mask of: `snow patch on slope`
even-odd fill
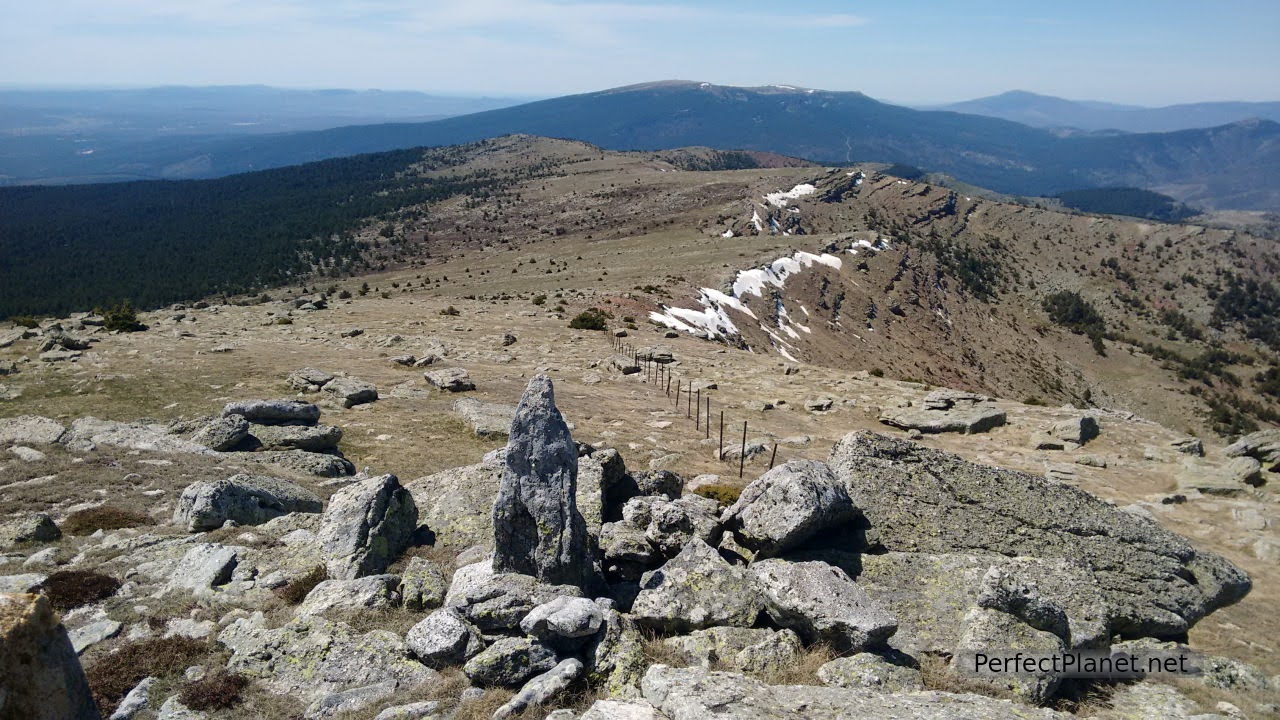
[[[764,195],[764,199],[771,205],[781,208],[787,207],[791,201],[807,195],[815,194],[818,191],[815,185],[808,183],[803,183],[795,186],[790,191],[769,193]]]

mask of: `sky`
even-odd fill
[[[1072,98],[1146,105],[1212,100],[1280,100],[1280,0],[1121,0],[880,1],[617,0],[0,0],[0,85],[117,86],[263,84],[287,87],[409,90],[468,95],[547,97],[665,79],[696,80],[728,85],[783,84],[832,90],[857,90],[883,100],[912,104],[950,102],[1019,89]]]

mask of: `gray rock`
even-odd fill
[[[552,585],[540,583],[532,576],[516,573],[498,573],[481,579],[473,586],[467,589],[458,603],[459,608],[465,617],[483,631],[509,630],[517,627],[534,608],[562,596],[576,597],[581,595],[580,589],[570,585]]]
[[[494,438],[507,437],[515,414],[515,407],[510,405],[480,401],[473,398],[462,398],[454,402],[454,411],[473,431],[477,438]]]
[[[460,607],[466,604],[468,595],[478,588],[490,578],[494,577],[494,573],[490,556],[483,560],[458,567],[454,573],[445,598],[445,607]]]
[[[38,357],[42,362],[50,363],[71,361],[79,358],[83,355],[80,351],[60,350],[48,350],[39,354]]]
[[[647,541],[654,550],[666,557],[675,557],[694,537],[713,547],[719,543],[721,530],[718,520],[719,505],[712,499],[696,495],[691,495],[672,501],[663,496],[640,496],[627,501],[623,508],[623,521],[635,528],[642,528]]]
[[[172,695],[161,706],[157,715],[157,720],[207,720],[208,716],[205,713],[192,710],[181,703],[177,695]]]
[[[633,581],[638,581],[645,570],[663,560],[663,555],[654,549],[647,538],[645,530],[626,522],[604,523],[601,530],[599,544],[604,563],[604,569],[608,576]]]
[[[76,628],[67,634],[77,655],[83,654],[85,650],[118,634],[122,627],[122,623],[109,619],[101,619]]]
[[[10,453],[25,462],[40,462],[48,458],[46,453],[24,446],[15,446],[8,449]]]
[[[4,717],[26,720],[96,720],[100,717],[78,658],[58,617],[43,595],[15,594],[0,594],[0,679],[3,701],[2,710]]]
[[[673,668],[659,664],[649,668],[642,683],[644,698],[654,705],[668,720],[704,720],[711,717],[736,718],[755,720],[852,720],[856,718],[910,718],[914,720],[1052,720],[1069,720],[1075,716],[977,695],[930,692],[891,694],[864,689],[805,686],[768,686],[758,680],[736,673],[710,671],[702,668]]]
[[[395,694],[399,685],[394,679],[329,694],[316,700],[308,706],[304,716],[305,720],[315,720],[357,712]]]
[[[556,654],[552,649],[530,638],[501,638],[466,662],[462,670],[472,682],[482,687],[519,687],[533,676],[550,671],[557,666]]]
[[[297,617],[280,628],[268,629],[260,615],[235,620],[219,634],[218,640],[233,653],[227,664],[229,670],[260,679],[272,692],[291,695],[309,703],[331,694],[391,681],[401,688],[408,688],[437,679],[439,675],[412,658],[408,648],[398,635],[383,629],[358,634],[348,626],[313,615]]]
[[[376,387],[371,383],[352,377],[341,376],[335,378],[323,386],[322,391],[331,396],[345,408],[350,408],[357,405],[370,403],[376,401],[379,396]]]
[[[1043,431],[1043,441],[1039,447],[1043,449],[1059,449],[1078,448],[1099,435],[1100,431],[1097,421],[1092,416],[1084,415],[1056,422]]]
[[[247,552],[247,548],[209,543],[201,543],[191,547],[179,562],[171,575],[167,586],[168,590],[187,590],[199,596],[207,596],[213,593],[218,587],[231,581],[233,572],[241,556]]]
[[[1018,580],[1017,585],[1034,586],[1036,594],[1060,608],[1066,615],[1072,649],[1098,649],[1106,647],[1110,639],[1111,612],[1093,571],[1073,559],[1013,557],[985,554],[927,554],[890,552],[882,555],[862,555],[858,585],[883,607],[892,608],[900,627],[890,641],[891,646],[911,654],[953,654],[964,630],[964,619],[972,608],[979,606],[989,589],[987,575],[994,567]],[[1012,602],[992,603],[989,599],[988,604],[1014,607]]]
[[[400,484],[395,476],[389,474],[370,478],[342,488],[334,493],[324,514],[318,536],[321,549],[325,556],[329,577],[338,579],[349,579],[380,573],[412,543],[417,526],[417,510],[412,497]]]
[[[108,720],[130,720],[150,705],[150,691],[157,681],[157,677],[147,677],[142,680],[124,697]]]
[[[334,375],[324,371],[309,367],[296,370],[288,376],[287,381],[292,388],[302,392],[317,392],[334,379]]]
[[[325,580],[315,586],[296,610],[298,615],[313,614],[322,614],[331,610],[354,611],[368,609],[384,609],[398,606],[400,602],[399,588],[400,580],[399,576],[383,574],[348,580]]]
[[[0,524],[0,548],[8,548],[21,543],[27,543],[50,542],[61,538],[62,534],[60,530],[48,514],[41,512],[23,514],[16,518],[7,520]]]
[[[426,525],[435,533],[437,545],[461,548],[483,543],[491,543],[493,539],[492,508],[501,480],[503,465],[501,461],[487,460],[475,465],[453,468],[413,480],[407,485]]]
[[[892,662],[880,655],[865,652],[838,658],[822,665],[817,672],[819,680],[829,687],[860,688],[868,688],[886,692],[905,692],[923,690],[924,686],[920,669]]]
[[[436,609],[442,605],[449,587],[443,571],[438,565],[422,557],[411,557],[400,578],[400,591],[403,605],[406,609],[417,612]]]
[[[89,448],[101,445],[151,452],[213,455],[214,451],[198,443],[171,435],[164,426],[117,422],[104,420],[93,417],[83,417],[74,421],[63,442],[72,445]]]
[[[842,570],[818,561],[796,562],[774,559],[753,563],[750,568],[764,601],[766,611],[776,624],[795,630],[806,643],[825,642],[840,652],[858,652],[881,644],[897,630],[897,620],[873,600]]]
[[[1191,437],[1170,442],[1170,446],[1181,453],[1197,457],[1204,457],[1204,448],[1203,443],[1199,438]]]
[[[577,720],[666,720],[659,716],[653,706],[646,701],[640,700],[628,702],[621,702],[614,700],[598,700]]]
[[[49,577],[42,573],[27,573],[23,574],[0,576],[0,594],[16,594],[35,593],[39,591],[39,586]]]
[[[639,683],[649,663],[644,651],[643,639],[633,619],[614,610],[605,610],[604,615],[604,630],[589,643],[583,654],[587,664],[587,677],[590,683],[613,698],[633,698],[639,696]]]
[[[929,433],[955,432],[969,434],[984,432],[1006,423],[1006,414],[993,405],[983,396],[952,390],[944,389],[932,392],[925,397],[921,407],[910,407],[885,410],[880,416],[880,422],[899,428]]]
[[[756,557],[774,557],[794,548],[820,532],[836,528],[853,520],[857,515],[845,489],[825,464],[807,460],[789,461],[769,471],[746,487],[739,498],[724,514],[725,527],[733,530],[739,543],[756,553]]]
[[[1074,559],[1092,570],[1110,609],[1109,628],[1125,636],[1164,636],[1181,634],[1207,613],[1240,600],[1252,586],[1246,575],[1221,557],[1197,550],[1183,539],[1146,520],[1121,511],[1084,492],[1023,473],[975,465],[953,455],[867,432],[850,433],[834,448],[829,463],[866,519],[868,544],[891,551],[935,553],[984,552],[1008,556]]]
[[[640,624],[670,632],[684,632],[718,625],[748,627],[753,626],[762,606],[762,600],[756,589],[751,575],[743,568],[729,564],[709,544],[695,538],[675,557],[657,570],[646,574],[641,580],[640,591],[632,606],[632,615]]]
[[[356,471],[352,463],[339,455],[316,453],[299,450],[257,453],[253,459],[290,471],[319,477],[336,478],[354,475]]]
[[[36,445],[57,443],[63,438],[66,432],[66,428],[56,421],[45,417],[29,415],[22,415],[10,418],[0,418],[0,444]]]
[[[436,701],[423,701],[386,708],[379,712],[373,720],[435,720],[441,716],[441,703]]]
[[[478,631],[453,608],[443,608],[433,612],[411,628],[406,637],[408,647],[420,661],[431,667],[440,668],[461,663],[477,654],[483,647],[483,642]]]
[[[275,400],[248,400],[231,402],[224,407],[223,416],[240,415],[250,422],[258,424],[299,424],[308,425],[318,422],[320,415],[320,409],[312,403],[287,399]]]
[[[614,355],[610,361],[613,368],[625,375],[635,374],[639,373],[641,368],[636,360],[630,356],[626,355]]]
[[[591,551],[584,521],[576,507],[576,490],[578,454],[567,425],[555,405],[551,379],[539,374],[531,380],[516,410],[505,457],[506,467],[493,508],[495,539],[494,569],[498,572],[516,572],[532,575],[547,583],[582,585],[593,577]]]
[[[603,610],[594,602],[585,598],[562,596],[535,607],[520,621],[520,629],[524,633],[554,645],[566,640],[579,640],[593,636],[600,631],[604,624]]]
[[[778,673],[794,667],[803,652],[803,646],[798,636],[791,630],[754,629],[735,627],[715,627],[666,639],[664,645],[683,654],[687,660],[703,667],[762,673]]]
[[[262,448],[269,450],[301,450],[311,452],[323,452],[335,449],[344,434],[340,427],[324,425],[307,426],[293,425],[255,425],[251,426],[251,435],[261,443]]]
[[[622,503],[636,492],[628,485],[629,477],[622,457],[615,449],[605,448],[579,457],[576,502],[579,512],[583,517],[589,534],[598,540],[603,522],[617,519]]]
[[[207,423],[191,437],[192,441],[219,452],[231,450],[248,436],[251,424],[241,415],[232,415],[213,419]]]
[[[637,494],[643,496],[650,496],[659,495],[674,500],[682,496],[684,484],[684,480],[677,474],[668,470],[641,470],[632,474],[632,479],[636,487]]]
[[[464,368],[455,367],[431,370],[424,373],[424,377],[428,383],[442,391],[453,392],[460,392],[471,391],[475,389],[475,385]]]
[[[949,667],[951,671],[968,682],[988,685],[994,694],[1039,706],[1049,700],[1062,682],[1062,675],[1038,670],[1031,674],[992,672],[974,661],[977,653],[988,653],[994,648],[1000,648],[1002,652],[1020,653],[1027,656],[1060,656],[1066,649],[1062,639],[1054,634],[1033,628],[1014,616],[1002,611],[979,607],[970,611],[963,621],[964,629]]]
[[[1002,611],[1019,619],[1030,627],[1050,633],[1064,639],[1070,639],[1069,622],[1065,611],[1060,604],[1040,593],[1035,583],[1025,581],[1007,568],[994,566],[983,576],[982,593],[978,599],[978,607]]]
[[[291,513],[318,513],[324,508],[320,498],[308,490],[291,482],[271,477],[240,474],[222,480],[193,483],[184,489],[174,513],[174,522],[185,526],[190,533],[220,528],[228,519],[240,525],[258,525],[280,516]]]
[[[1268,471],[1277,472],[1280,468],[1280,429],[1268,429],[1258,431],[1244,436],[1224,449],[1224,454],[1230,457],[1248,457],[1258,460]]]
[[[560,662],[552,669],[530,680],[505,704],[498,709],[493,715],[494,720],[502,720],[518,714],[532,706],[547,704],[550,700],[563,692],[583,674],[584,668],[582,661],[575,658],[569,658]]]

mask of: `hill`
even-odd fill
[[[1254,118],[1280,122],[1280,102],[1208,102],[1180,104],[1155,108],[1090,101],[1077,101],[1022,91],[1010,91],[1003,94],[928,108],[999,118],[1041,128],[1072,128],[1089,131],[1117,131],[1141,133],[1166,132],[1220,126]]]

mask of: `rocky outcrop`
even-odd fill
[[[374,384],[353,377],[339,376],[324,384],[322,390],[345,408],[376,401],[380,397]]]
[[[236,620],[219,634],[218,641],[233,652],[227,666],[230,670],[258,678],[273,692],[287,694],[312,702],[330,694],[390,681],[400,688],[408,688],[437,678],[436,673],[412,658],[404,641],[394,633],[384,630],[375,630],[361,634],[346,625],[313,615],[301,616],[275,630],[267,627],[260,613],[253,617]]]
[[[324,507],[320,498],[308,490],[288,481],[270,477],[241,474],[212,482],[197,482],[190,485],[183,491],[174,514],[174,522],[184,526],[191,533],[219,528],[229,520],[240,525],[258,525],[285,514],[296,512],[317,513]]]
[[[556,654],[552,649],[531,638],[514,638],[508,637],[499,639],[467,662],[462,669],[469,679],[481,687],[519,687],[533,676],[550,671],[557,665]]]
[[[798,636],[791,630],[778,631],[764,628],[715,627],[666,639],[664,645],[679,652],[688,660],[702,667],[761,673],[780,673],[794,666],[803,651],[803,646]]]
[[[412,494],[423,521],[435,534],[437,545],[461,548],[492,542],[494,535],[492,519],[493,500],[497,494],[505,464],[501,458],[486,458],[483,462],[473,465],[453,468],[410,481],[406,486]]]
[[[479,631],[462,617],[455,608],[444,608],[435,611],[412,627],[406,637],[408,647],[420,661],[431,667],[439,668],[461,663],[479,653],[485,647]]]
[[[321,453],[335,449],[344,434],[340,427],[325,425],[306,426],[298,425],[261,425],[255,424],[250,426],[250,433],[260,444],[264,450],[299,450]]]
[[[322,614],[332,610],[347,611],[357,611],[371,609],[385,609],[399,606],[401,602],[399,590],[400,580],[399,576],[383,574],[368,576],[351,580],[326,580],[316,585],[306,597],[296,611],[297,615]]]
[[[525,573],[548,583],[582,585],[592,578],[593,560],[584,521],[576,506],[578,454],[567,425],[556,407],[551,379],[539,374],[529,384],[517,408],[505,456],[506,466],[493,510],[495,548],[494,571]]]
[[[1280,472],[1280,429],[1271,429],[1255,432],[1244,436],[1225,448],[1224,453],[1229,457],[1249,457],[1255,459],[1270,472]]]
[[[845,489],[825,464],[804,460],[787,462],[771,470],[747,486],[739,498],[723,515],[726,528],[733,530],[739,543],[761,558],[777,556],[795,547],[822,531],[835,528],[852,520],[857,515]]]
[[[1092,571],[1108,605],[1110,630],[1128,636],[1179,636],[1205,614],[1241,599],[1251,589],[1248,576],[1219,556],[1197,550],[1180,537],[1143,518],[1119,510],[1082,491],[1028,474],[971,464],[954,455],[867,432],[855,432],[842,439],[832,451],[830,465],[865,518],[865,545],[878,550],[930,553],[979,553],[1077,560]]]
[[[675,668],[655,664],[646,672],[642,684],[644,698],[671,720],[703,720],[710,717],[747,718],[754,720],[825,720],[851,718],[910,718],[914,720],[1067,720],[1075,716],[977,695],[937,692],[883,693],[868,689],[804,686],[769,686],[758,680],[736,673],[710,671],[702,668]]]
[[[93,417],[83,417],[74,421],[66,436],[61,441],[74,448],[91,449],[99,445],[151,452],[194,454],[214,454],[212,450],[201,444],[171,435],[165,426],[103,420]]]
[[[451,368],[442,368],[425,372],[424,377],[428,383],[439,390],[453,393],[470,391],[475,389],[475,385],[465,368],[453,367]]]
[[[396,477],[390,474],[367,479],[340,489],[329,499],[329,506],[324,513],[318,536],[321,549],[325,556],[329,576],[338,579],[351,579],[380,573],[412,543],[417,527],[418,513],[412,497],[400,484]]]
[[[319,477],[333,478],[355,475],[355,466],[340,455],[308,452],[300,450],[256,453],[254,459],[286,470]]]
[[[296,400],[280,399],[278,400],[247,400],[228,403],[224,408],[222,416],[240,415],[250,422],[264,425],[273,424],[299,424],[308,425],[318,422],[321,410],[314,404]]]
[[[0,444],[6,445],[11,444],[23,445],[42,444],[53,444],[59,442],[65,435],[66,429],[63,425],[54,420],[45,417],[29,415],[22,415],[17,417],[7,418],[0,418]]]
[[[318,392],[336,377],[332,373],[314,368],[306,367],[293,372],[287,377],[286,382],[293,388],[301,392]]]
[[[250,424],[242,415],[232,415],[224,417],[215,418],[207,423],[191,436],[191,440],[216,451],[229,451],[244,440],[250,433]]]
[[[874,601],[842,570],[819,561],[799,562],[774,559],[755,562],[750,567],[763,598],[766,611],[776,624],[795,630],[807,643],[824,642],[841,652],[858,652],[881,644],[897,630],[897,620]]]
[[[28,513],[21,516],[0,523],[0,549],[5,549],[17,544],[41,542],[49,542],[59,539],[62,535],[61,531],[47,513]]]
[[[462,398],[454,402],[454,411],[464,423],[471,427],[476,437],[483,438],[498,438],[507,436],[515,415],[515,407],[504,404],[480,401],[473,398]]]
[[[924,397],[922,408],[911,407],[886,410],[880,415],[880,422],[899,428],[916,430],[923,433],[942,433],[953,432],[967,434],[984,432],[1007,423],[1006,413],[998,409],[986,397],[953,390],[937,390]]]
[[[660,568],[645,575],[640,584],[640,591],[632,606],[632,616],[642,625],[670,632],[685,632],[719,625],[753,627],[763,604],[751,576],[746,569],[729,564],[715,550],[701,540],[694,539],[675,557]]]
[[[98,720],[100,716],[94,702],[83,670],[65,630],[44,596],[24,594],[0,594],[0,717],[28,720]]]

